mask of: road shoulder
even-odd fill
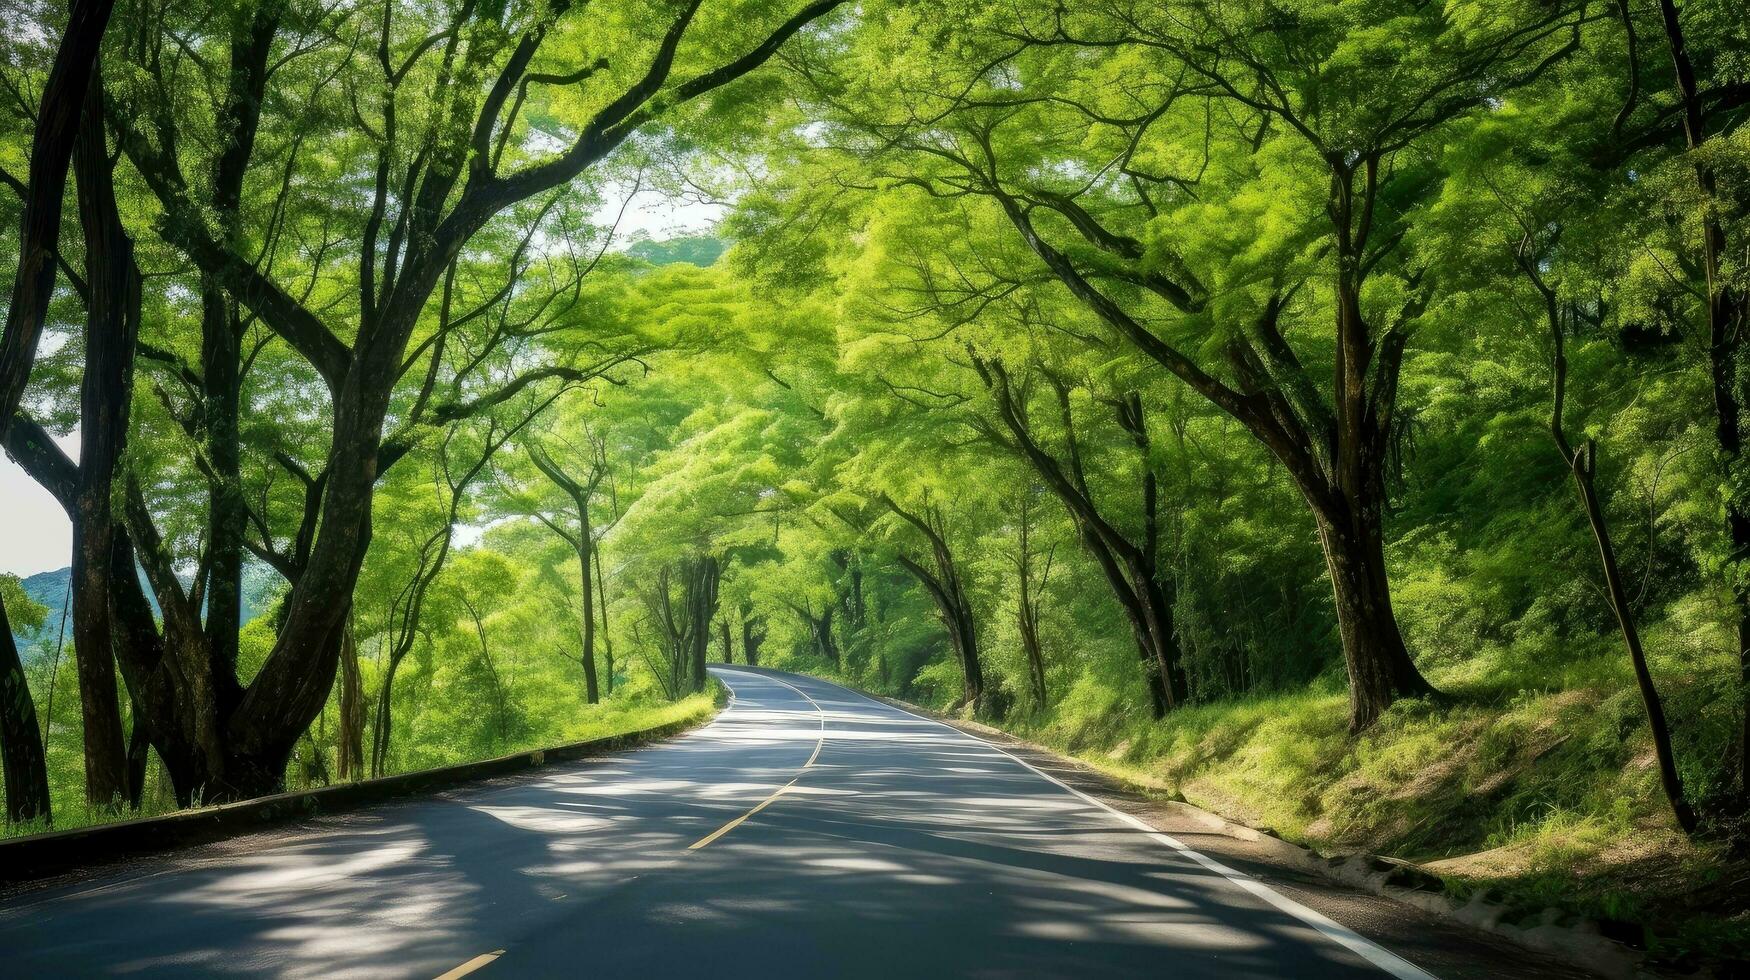
[[[1599,936],[1542,925],[1524,928],[1486,921],[1486,907],[1456,907],[1409,864],[1359,855],[1330,861],[1308,849],[1230,821],[1186,803],[1160,798],[1078,761],[989,726],[949,716],[896,699],[858,692],[890,706],[939,722],[996,747],[1108,807],[1138,819],[1196,851],[1244,873],[1447,980],[1475,977],[1532,978],[1632,977],[1639,974],[1633,952]]]

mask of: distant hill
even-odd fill
[[[656,265],[687,263],[702,267],[712,266],[727,249],[728,243],[712,235],[700,234],[680,236],[659,241],[647,238],[636,241],[625,250],[628,254]]]
[[[244,565],[242,597],[242,621],[246,623],[270,609],[284,583],[270,567],[257,562],[250,562]],[[22,590],[34,601],[50,609],[49,619],[57,624],[64,607],[70,600],[70,566],[61,569],[35,574],[21,580]],[[148,601],[153,603],[154,613],[158,612],[155,599],[149,587],[145,590]],[[146,582],[142,570],[141,581]]]
[[[26,595],[39,604],[49,608],[52,618],[58,618],[64,605],[69,600],[70,578],[71,569],[68,567],[52,571],[35,574],[21,580],[21,586]]]

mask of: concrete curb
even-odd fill
[[[1353,888],[1397,901],[1542,953],[1550,954],[1614,980],[1646,976],[1645,953],[1605,934],[1611,925],[1589,919],[1563,924],[1561,910],[1549,908],[1531,925],[1505,922],[1509,909],[1480,891],[1463,903],[1452,897],[1445,878],[1413,862],[1365,853],[1326,856],[1307,846],[1287,841],[1272,831],[1247,826],[1181,800],[1158,800],[1160,790],[1101,771],[1051,748],[1022,739],[1006,731],[885,696],[859,692],[893,706],[937,720],[975,736],[1047,756],[1080,773],[1156,803],[1207,830],[1261,846],[1271,858],[1292,869],[1314,874]]]
[[[341,813],[422,794],[587,758],[656,741],[711,721],[717,711],[699,717],[672,722],[637,731],[505,755],[496,758],[161,815],[0,841],[0,884],[20,884],[109,863],[209,843],[324,814]],[[720,710],[725,699],[720,688],[716,704]]]

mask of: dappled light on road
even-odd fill
[[[492,951],[505,951],[479,966],[482,976],[572,976],[584,950],[596,976],[1072,976],[1105,975],[1336,976],[1374,972],[1352,951],[981,742],[822,682],[722,668],[736,700],[712,725],[662,745],[524,778],[303,826],[178,859],[157,871],[39,894],[0,912],[0,945],[19,952],[9,965],[30,976],[103,971],[152,975],[433,976]]]

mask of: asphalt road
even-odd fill
[[[559,977],[1247,977],[1430,976],[1420,968],[1257,878],[1201,854],[978,739],[818,680],[766,671],[713,668],[735,693],[731,705],[709,726],[657,746],[436,797],[323,820],[16,898],[0,909],[0,976]],[[1476,973],[1493,974],[1502,953],[1478,946]]]

